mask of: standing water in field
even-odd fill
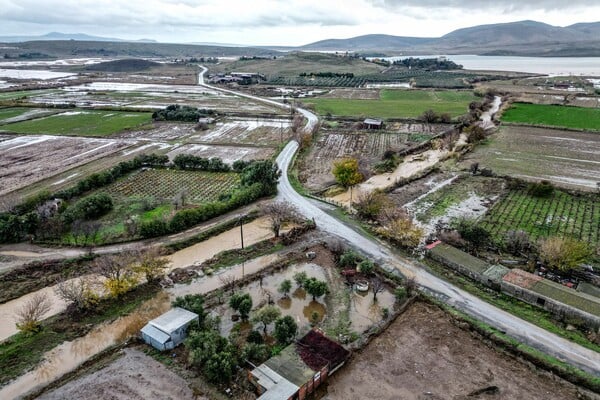
[[[111,323],[99,325],[83,337],[62,344],[45,354],[45,361],[33,370],[27,373],[0,389],[0,399],[6,399],[17,398],[51,383],[65,374],[76,369],[80,365],[91,357],[122,341],[131,336],[136,335],[147,321],[160,315],[170,308],[170,299],[167,293],[161,292],[154,298],[144,303],[132,314],[119,318]]]

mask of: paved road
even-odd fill
[[[311,201],[297,193],[291,185],[286,173],[298,148],[298,143],[292,140],[278,156],[277,162],[283,173],[280,180],[278,198],[292,203],[305,218],[314,218],[320,229],[338,237],[372,257],[385,268],[389,270],[398,270],[402,275],[414,277],[422,290],[431,294],[469,315],[502,331],[524,343],[556,358],[567,362],[600,377],[600,354],[562,338],[500,309],[472,295],[429,273],[416,262],[408,259],[396,253],[385,244],[367,238],[322,210]],[[204,85],[214,89],[289,109],[289,106],[270,100],[212,86]],[[317,116],[306,110],[298,109],[309,121],[307,129],[311,129],[318,120]],[[200,77],[205,74],[205,67]]]

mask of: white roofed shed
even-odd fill
[[[182,308],[176,307],[149,322],[141,329],[141,335],[145,342],[162,351],[172,349],[184,341],[187,335],[187,328],[191,323],[200,321],[198,315]]]

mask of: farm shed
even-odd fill
[[[364,120],[362,125],[364,129],[372,129],[379,130],[384,128],[384,124],[382,120],[376,119],[368,118]]]
[[[161,351],[172,349],[184,341],[187,335],[187,329],[190,324],[194,322],[198,322],[199,318],[197,314],[181,308],[176,307],[149,322],[142,328],[141,333],[143,340],[148,344]]]
[[[333,373],[342,366],[350,355],[349,351],[337,343],[327,338],[318,329],[313,329],[295,343],[288,346],[277,355],[254,369],[249,374],[249,379],[256,387],[261,400],[276,400],[294,399],[303,400],[311,393]]]
[[[560,317],[570,316],[575,316],[581,318],[589,326],[595,328],[600,328],[600,299],[591,295],[577,291],[560,284],[530,273],[517,269],[513,269],[503,277],[502,287],[502,291],[520,299],[528,303],[542,307],[547,310]]]

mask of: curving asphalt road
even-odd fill
[[[290,183],[287,174],[289,167],[298,148],[298,143],[292,140],[278,156],[276,161],[283,172],[278,187],[279,191],[278,199],[291,202],[304,217],[315,220],[320,229],[338,237],[372,257],[388,271],[398,270],[404,276],[414,277],[422,290],[435,296],[446,303],[526,344],[558,359],[578,367],[596,376],[600,376],[600,354],[549,332],[537,326],[523,320],[488,303],[429,273],[416,262],[399,255],[387,245],[364,236],[322,210],[311,201],[296,192]],[[284,108],[289,109],[289,105],[266,99],[204,84],[203,76],[207,69],[203,67],[199,77],[199,84],[217,90]],[[310,130],[318,121],[318,117],[307,110],[297,109],[309,120],[305,129]]]

